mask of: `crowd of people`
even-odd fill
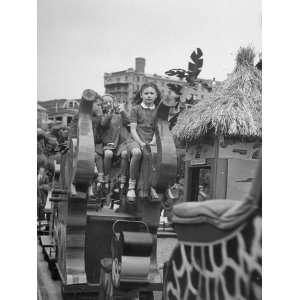
[[[40,128],[37,129],[37,206],[38,220],[44,220],[44,212],[43,212],[49,192],[52,186],[52,180],[54,175],[55,169],[55,160],[58,164],[60,161],[60,154],[61,150],[65,147],[68,136],[68,128],[64,126],[58,126],[56,125],[48,130],[44,130]]]
[[[144,197],[150,193],[154,196],[156,192],[149,182],[149,168],[147,164],[141,168],[141,158],[151,154],[150,147],[156,144],[155,133],[157,107],[160,101],[174,101],[176,96],[171,94],[167,98],[162,100],[160,92],[157,86],[153,83],[145,83],[141,88],[134,101],[133,106],[130,112],[126,111],[124,103],[115,103],[109,98],[102,99],[97,93],[91,90],[85,90],[82,96],[84,99],[86,93],[94,94],[92,121],[94,134],[95,150],[95,178],[97,188],[102,189],[104,194],[110,192],[112,176],[112,167],[114,163],[119,163],[119,169],[118,180],[120,189],[124,189],[126,183],[128,182],[127,194],[126,200],[130,203],[135,203],[137,198],[136,191],[139,191],[139,197]],[[76,138],[79,114],[73,117],[70,127],[58,126],[54,127],[48,132],[38,129],[38,200],[40,207],[44,207],[47,196],[47,192],[51,186],[51,179],[54,174],[54,160],[59,162],[61,153],[67,149],[67,141],[71,138]]]

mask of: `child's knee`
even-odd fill
[[[121,157],[122,159],[126,159],[128,155],[127,156],[127,152],[128,151],[124,150],[122,151],[121,152]]]
[[[110,150],[105,150],[104,153],[104,158],[111,159],[113,156],[113,152]]]
[[[141,150],[139,148],[135,148],[133,149],[132,150],[132,156],[139,159],[141,156]]]

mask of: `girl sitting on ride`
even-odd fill
[[[129,131],[125,127],[129,125],[129,120],[125,111],[124,103],[119,104],[114,106],[113,101],[108,98],[103,101],[102,107],[103,115],[100,124],[100,128],[102,144],[102,149],[99,147],[97,152],[102,154],[102,156],[104,159],[104,163],[103,174],[99,174],[98,178],[98,182],[103,183],[105,188],[104,191],[107,192],[109,191],[109,186],[112,162],[113,157],[121,157],[121,165],[120,188],[123,189],[126,181],[126,174],[128,166],[128,159],[127,154],[126,141],[129,135]]]
[[[145,147],[156,144],[155,134],[155,126],[157,110],[157,106],[161,100],[161,96],[157,86],[153,83],[144,83],[142,86],[138,95],[136,103],[137,105],[132,108],[130,116],[130,130],[132,138],[127,144],[127,148],[131,155],[131,158],[129,170],[129,183],[127,197],[128,202],[133,203],[136,201],[136,196],[135,191],[137,179],[139,178],[140,164],[142,153],[145,155]],[[141,188],[141,192],[144,196],[148,192]],[[144,178],[145,182],[150,177],[148,173],[148,178]]]

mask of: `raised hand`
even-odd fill
[[[164,103],[169,106],[175,106],[177,103],[178,98],[179,98],[177,94],[173,91],[169,89],[168,93],[164,100]]]

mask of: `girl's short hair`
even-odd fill
[[[136,94],[136,95],[133,100],[133,105],[139,105],[142,101],[141,95],[144,89],[149,88],[147,87],[151,87],[156,90],[157,97],[154,102],[154,105],[157,106],[161,100],[161,94],[156,84],[152,82],[148,82],[143,84],[140,89]]]

